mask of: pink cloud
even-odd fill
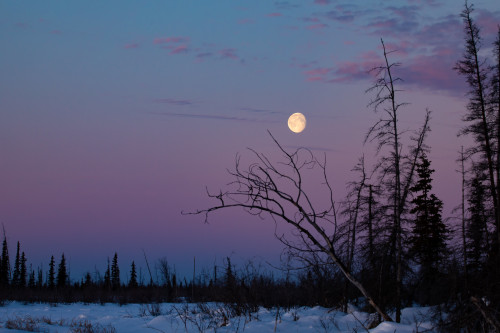
[[[483,31],[484,33],[489,34],[495,34],[498,32],[498,28],[500,23],[500,16],[497,11],[495,14],[485,10],[478,10],[479,14],[477,17],[476,21],[477,23]]]
[[[175,54],[186,53],[188,51],[188,47],[187,46],[183,44],[184,45],[180,45],[174,48],[170,53],[171,54]]]
[[[330,4],[331,1],[329,0],[314,0],[314,4],[321,5],[326,5]]]
[[[138,48],[139,46],[139,44],[135,43],[128,43],[130,44],[125,44],[124,47],[126,49],[131,49]]]
[[[184,43],[189,41],[189,38],[187,37],[164,37],[162,38],[155,38],[153,42],[155,44],[176,43]]]
[[[273,12],[275,13],[271,13],[266,16],[270,17],[278,17],[282,16],[282,14],[278,12]]]
[[[327,74],[332,71],[332,68],[315,68],[317,69],[310,70],[303,72],[308,76],[322,76]]]

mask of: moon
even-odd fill
[[[305,129],[306,125],[306,120],[305,116],[301,113],[294,113],[289,117],[288,122],[288,126],[291,131],[295,133],[299,133],[303,131]]]

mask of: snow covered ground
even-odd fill
[[[117,304],[95,305],[97,304],[86,305],[81,303],[71,304],[60,304],[53,306],[46,304],[25,304],[14,302],[0,308],[0,332],[24,332],[31,327],[37,332],[98,332],[102,333],[177,332],[240,332],[255,333],[274,332],[276,327],[276,332],[362,332],[366,331],[359,323],[368,320],[368,314],[353,309],[350,314],[318,307],[308,308],[297,308],[286,312],[282,310],[277,313],[277,309],[270,310],[263,308],[252,314],[250,319],[246,316],[224,319],[229,310],[221,304],[208,303],[203,305],[191,304],[166,304],[152,305],[130,304],[121,306]],[[432,327],[427,318],[430,308],[416,307],[404,309],[401,324],[386,322],[369,331],[378,333],[387,332],[407,333],[423,331]],[[8,326],[22,328],[9,330]]]

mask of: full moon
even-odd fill
[[[300,133],[301,132],[305,129],[306,125],[306,120],[305,116],[301,113],[294,113],[289,117],[288,122],[288,126],[291,131],[296,133]]]

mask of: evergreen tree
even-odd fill
[[[417,263],[421,264],[421,269],[429,272],[437,270],[438,266],[446,254],[446,241],[448,237],[449,231],[443,222],[441,215],[443,204],[435,195],[430,193],[432,189],[432,180],[431,176],[434,170],[430,168],[430,163],[425,154],[422,154],[417,169],[418,180],[411,190],[414,197],[412,201],[413,207],[410,213],[415,215],[415,218],[410,239],[410,253]]]
[[[447,300],[446,291],[441,284],[442,280],[440,274],[443,270],[440,267],[447,255],[447,250],[446,241],[448,238],[449,230],[443,222],[441,215],[443,204],[435,195],[430,193],[432,189],[432,180],[431,176],[434,170],[430,168],[430,162],[423,153],[417,166],[418,181],[410,189],[413,195],[411,214],[415,216],[411,235],[409,239],[409,253],[415,262],[419,264],[418,277],[418,283],[416,287],[416,291],[415,300],[421,304],[435,304]]]
[[[487,209],[485,202],[487,199],[486,189],[483,182],[484,180],[484,174],[478,172],[471,180],[468,195],[468,218],[466,227],[467,245],[467,261],[469,265],[469,272],[478,273],[482,268],[488,249],[489,242],[487,228],[487,222],[488,218]]]
[[[109,259],[108,257],[107,264],[107,268],[104,275],[104,286],[105,288],[109,288],[111,285],[111,279],[110,264]]]
[[[134,261],[132,261],[131,267],[130,278],[128,286],[132,288],[134,288],[138,286],[137,278],[136,267]]]
[[[2,245],[2,257],[0,269],[0,286],[8,286],[10,281],[10,272],[11,274],[8,248],[7,241],[5,233],[5,229],[4,231],[4,237]]]
[[[51,290],[52,289],[55,287],[55,263],[54,256],[51,256],[51,259],[49,264],[48,281],[48,286]],[[39,275],[40,277],[40,274]]]
[[[23,251],[21,256],[20,263],[20,273],[19,286],[22,287],[26,287],[27,280],[27,276],[26,257],[24,252]]]
[[[67,283],[68,277],[67,271],[66,268],[66,261],[64,255],[63,253],[58,267],[57,278],[57,287],[65,287]]]
[[[113,289],[118,289],[120,286],[120,272],[118,264],[118,260],[117,253],[115,252],[112,263],[111,270],[111,284]]]
[[[16,255],[15,259],[14,268],[12,279],[12,285],[15,287],[19,287],[20,285],[20,271],[21,267],[20,248],[20,243],[18,240],[17,245]]]

